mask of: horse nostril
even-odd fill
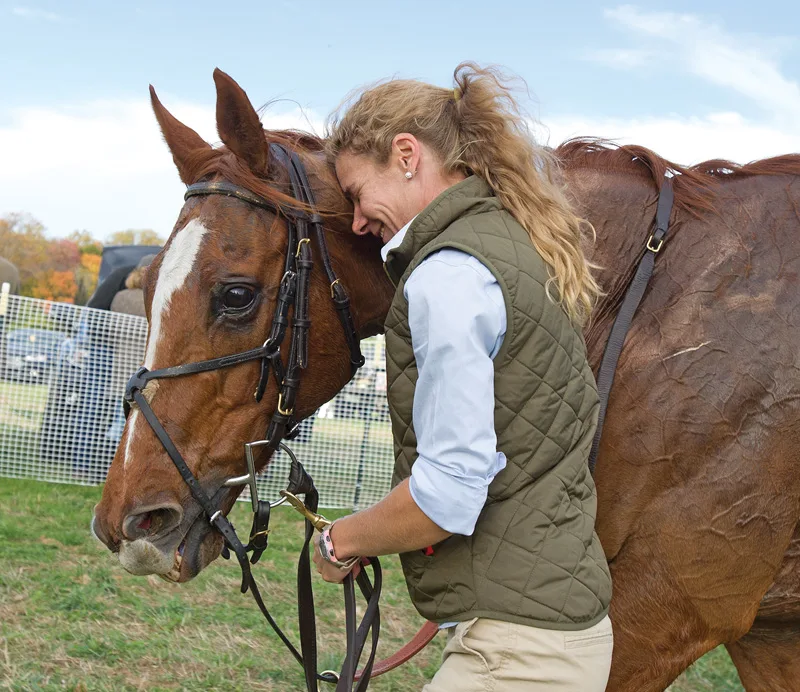
[[[101,542],[109,548],[113,552],[117,552],[119,548],[119,543],[111,538],[98,518],[95,514],[92,518],[90,525],[91,532],[97,540]]]
[[[128,540],[134,540],[145,537],[159,537],[171,531],[180,524],[183,516],[183,509],[177,505],[162,506],[142,509],[127,516],[123,523],[123,533]]]

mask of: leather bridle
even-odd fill
[[[270,154],[286,169],[298,207],[279,205],[246,189],[225,181],[195,183],[187,188],[185,199],[197,196],[224,195],[270,211],[286,220],[288,240],[284,269],[268,338],[260,347],[222,357],[150,371],[143,366],[129,379],[125,394],[126,417],[135,404],[153,430],[211,524],[224,538],[223,557],[234,551],[242,571],[242,594],[249,589],[265,618],[304,669],[307,689],[316,692],[318,681],[336,683],[336,692],[355,689],[359,692],[367,689],[375,657],[380,627],[379,599],[382,581],[381,567],[376,557],[368,558],[374,576],[371,581],[365,569],[361,569],[356,580],[367,603],[360,623],[356,625],[356,612],[354,578],[350,574],[344,581],[347,651],[340,674],[331,671],[317,672],[316,626],[310,568],[309,545],[314,533],[319,497],[311,477],[281,440],[295,437],[299,426],[293,414],[301,372],[308,364],[309,290],[312,267],[312,231],[330,288],[332,300],[342,325],[349,352],[351,377],[364,363],[347,293],[333,270],[320,216],[316,209],[313,192],[304,167],[297,154],[276,143],[270,143]],[[224,486],[250,485],[254,513],[253,526],[248,544],[243,546],[229,520],[213,502],[194,475],[148,403],[144,390],[150,380],[175,378],[261,360],[261,372],[254,396],[261,402],[272,370],[278,390],[277,403],[265,439],[246,445],[249,474],[225,481]],[[268,455],[281,448],[288,452],[291,459],[289,482],[284,496],[304,495],[305,539],[298,563],[298,605],[301,654],[281,630],[265,606],[250,568],[267,548],[271,502],[257,499],[252,448],[256,446],[266,446]],[[281,349],[290,321],[291,308],[292,337],[286,368],[281,357]],[[367,636],[371,636],[371,649],[363,670],[355,672]]]

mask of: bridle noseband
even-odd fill
[[[344,581],[347,651],[340,675],[330,671],[317,673],[316,629],[308,547],[314,532],[314,524],[308,518],[317,512],[319,497],[312,479],[282,440],[295,438],[300,428],[293,411],[302,372],[308,364],[309,291],[312,266],[312,231],[330,288],[332,300],[342,326],[349,351],[351,377],[364,363],[347,293],[333,270],[323,228],[322,217],[317,213],[313,192],[304,167],[297,154],[276,143],[270,143],[270,153],[287,171],[294,196],[300,207],[288,207],[274,203],[246,189],[225,181],[195,183],[187,188],[185,199],[197,196],[224,195],[273,212],[286,220],[288,239],[284,268],[268,337],[261,347],[212,359],[150,371],[145,367],[138,368],[127,384],[124,400],[126,417],[135,404],[154,432],[212,525],[224,538],[223,557],[234,551],[242,571],[242,594],[249,589],[266,619],[293,655],[303,665],[308,692],[316,692],[318,680],[336,684],[336,692],[355,689],[359,692],[367,689],[376,653],[380,623],[378,604],[382,580],[378,558],[370,558],[373,581],[362,568],[356,580],[367,603],[361,623],[357,625],[353,576],[348,576]],[[250,540],[246,546],[241,543],[232,524],[204,490],[151,408],[143,392],[149,381],[183,376],[225,368],[257,360],[261,361],[260,377],[253,396],[261,402],[272,370],[278,390],[277,403],[264,440],[246,444],[248,474],[226,480],[223,486],[249,485],[254,514]],[[305,540],[298,564],[298,604],[302,655],[279,627],[264,604],[250,568],[260,557],[268,544],[270,501],[258,501],[252,448],[263,446],[272,454],[280,447],[290,455],[291,465],[287,493],[293,496],[304,494],[305,515]],[[286,368],[281,357],[281,348],[290,323],[293,330]],[[356,667],[368,635],[371,639],[371,650],[363,669],[356,674]]]

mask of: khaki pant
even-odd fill
[[[532,690],[550,690],[562,692],[601,692],[605,690],[610,671],[613,640],[611,620],[607,616],[599,624],[581,631],[548,630],[491,619],[481,618],[465,621],[448,630],[448,642],[444,651],[442,665],[430,683],[423,688],[423,692],[528,692]]]

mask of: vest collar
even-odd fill
[[[389,251],[385,263],[386,273],[396,286],[415,256],[430,242],[455,221],[462,217],[498,210],[502,207],[487,182],[478,176],[472,175],[445,190],[415,217],[400,244]]]

